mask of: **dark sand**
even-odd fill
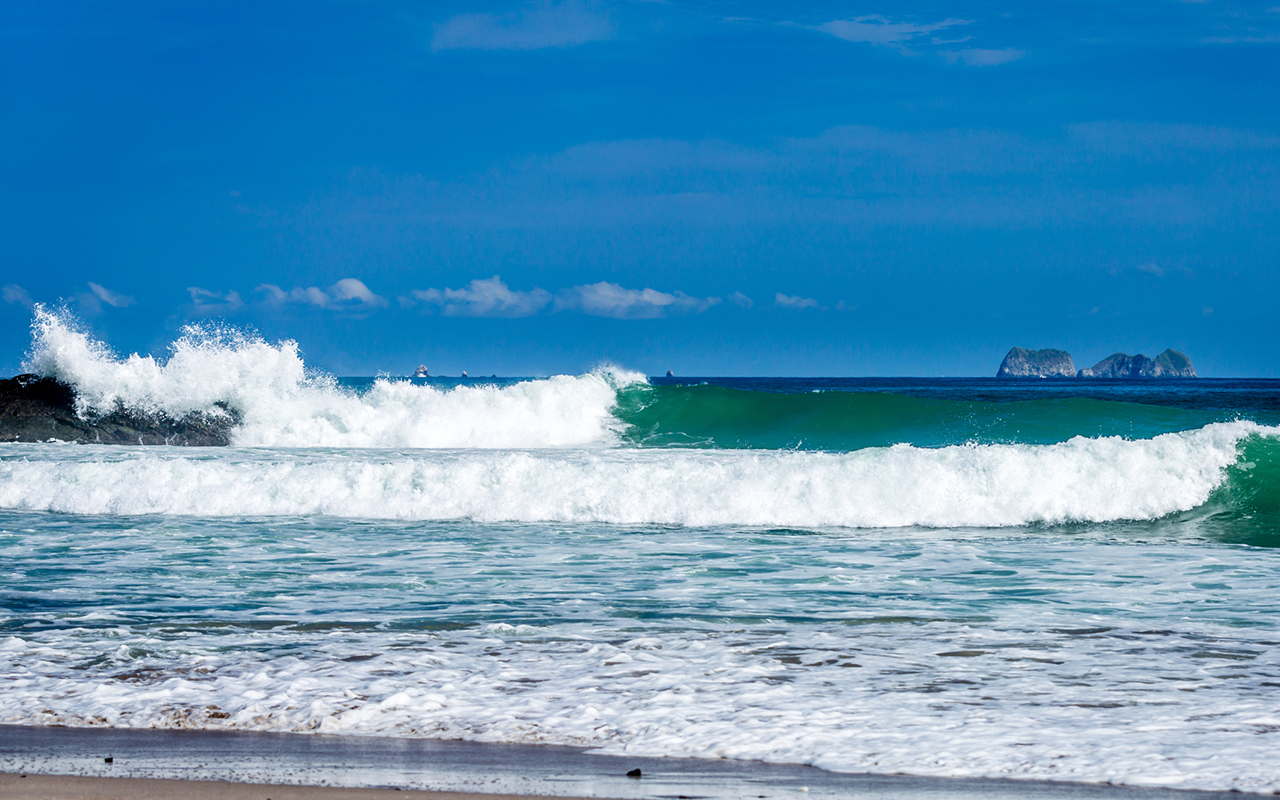
[[[0,797],[66,800],[85,798],[227,798],[231,800],[325,800],[335,798],[445,800],[482,795],[498,798],[546,796],[627,800],[643,798],[810,800],[841,797],[875,800],[1211,800],[1243,797],[1240,793],[1190,791],[1042,781],[944,778],[832,773],[809,767],[726,760],[641,758],[597,755],[580,748],[545,745],[518,745],[371,737],[206,731],[180,731],[0,726],[0,774]],[[638,780],[625,774],[640,768]]]
[[[393,800],[525,800],[519,795],[483,795],[453,792],[428,792],[408,790],[302,786],[289,786],[148,778],[90,777],[0,773],[0,796],[8,800]]]

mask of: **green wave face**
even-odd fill
[[[1147,438],[1164,433],[1193,429],[1230,418],[1222,412],[1072,397],[1010,402],[956,401],[867,392],[772,393],[703,385],[698,386],[634,386],[620,390],[616,416],[630,427],[624,435],[630,443],[642,446],[827,450],[843,451],[905,443],[923,447],[936,447],[974,442],[995,443],[1053,444],[1078,436]]]
[[[1227,469],[1226,479],[1203,509],[1201,525],[1209,535],[1224,541],[1267,547],[1280,547],[1280,438],[1255,434],[1242,439],[1239,446],[1240,455],[1235,464]]]
[[[615,415],[629,426],[624,436],[633,446],[847,451],[905,443],[927,448],[973,443],[1044,445],[1061,443],[1077,437],[1119,437],[1136,440],[1200,428],[1239,417],[1231,411],[1174,407],[1076,397],[1002,402],[933,399],[872,392],[772,393],[702,385],[698,386],[634,386],[621,389]],[[1204,505],[1163,519],[1188,535],[1253,546],[1280,547],[1280,437],[1257,432],[1239,440],[1237,460],[1224,471],[1222,483]]]

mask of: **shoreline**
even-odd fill
[[[246,783],[150,778],[97,777],[6,773],[0,772],[0,795],[9,800],[157,800],[390,800],[523,800],[528,796],[517,795],[427,791],[384,788],[362,788]],[[597,800],[593,798],[564,798],[564,800]]]
[[[557,745],[485,743],[462,741],[316,734],[231,731],[85,728],[0,725],[0,793],[6,797],[63,800],[86,798],[150,798],[314,800],[342,797],[382,800],[393,796],[423,800],[507,800],[542,797],[636,800],[658,798],[805,800],[854,796],[871,800],[1014,800],[1223,800],[1248,793],[1017,779],[835,773],[808,766],[719,759],[636,757],[597,754],[587,749]],[[628,777],[627,772],[639,768],[641,778]]]

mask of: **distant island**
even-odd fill
[[[1091,367],[1077,371],[1070,353],[1055,349],[1030,350],[1014,346],[1003,360],[997,373],[996,378],[1093,378],[1120,379],[1197,378],[1196,372],[1189,356],[1168,348],[1154,359],[1141,354],[1132,356],[1122,353],[1115,353]]]
[[[1019,347],[1013,347],[1006,356],[1001,364],[996,377],[1005,378],[1038,377],[1042,378],[1055,377],[1076,377],[1077,373],[1071,355],[1064,351],[1055,349],[1029,350]]]

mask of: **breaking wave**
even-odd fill
[[[0,451],[0,507],[97,515],[330,516],[343,518],[813,527],[990,527],[1154,519],[1203,507],[1249,520],[1251,529],[1280,532],[1280,429],[1248,421],[1223,421],[1223,412],[1068,397],[1043,401],[991,403],[846,392],[784,394],[694,386],[651,386],[638,374],[607,368],[586,375],[455,385],[378,378],[359,391],[307,368],[294,341],[269,343],[256,336],[217,327],[186,328],[165,360],[136,354],[120,359],[63,313],[37,308],[26,368],[74,386],[80,413],[90,416],[122,409],[180,417],[193,413],[234,415],[233,448],[214,454],[188,450],[12,445]]]
[[[1053,445],[968,445],[928,449],[904,445],[842,453],[778,451],[631,449],[417,451],[410,453],[238,450],[197,458],[178,450],[28,445],[0,460],[0,508],[97,515],[302,516],[416,520],[449,520],[801,527],[990,527],[1154,519],[1203,506],[1212,499],[1265,511],[1274,501],[1279,429],[1237,421],[1141,440],[1081,437]]]
[[[579,376],[561,376],[506,385],[473,385],[443,388],[402,380],[379,379],[363,393],[341,387],[333,377],[308,371],[294,341],[271,344],[255,336],[216,326],[186,327],[165,360],[134,354],[122,359],[83,330],[68,315],[38,307],[33,325],[33,344],[24,367],[27,371],[57,379],[75,388],[79,413],[88,416],[109,413],[119,408],[180,418],[191,413],[219,416],[231,411],[241,420],[232,434],[233,445],[258,447],[527,448],[612,444],[625,425],[612,415],[619,388],[645,380],[641,375],[611,368]]]

